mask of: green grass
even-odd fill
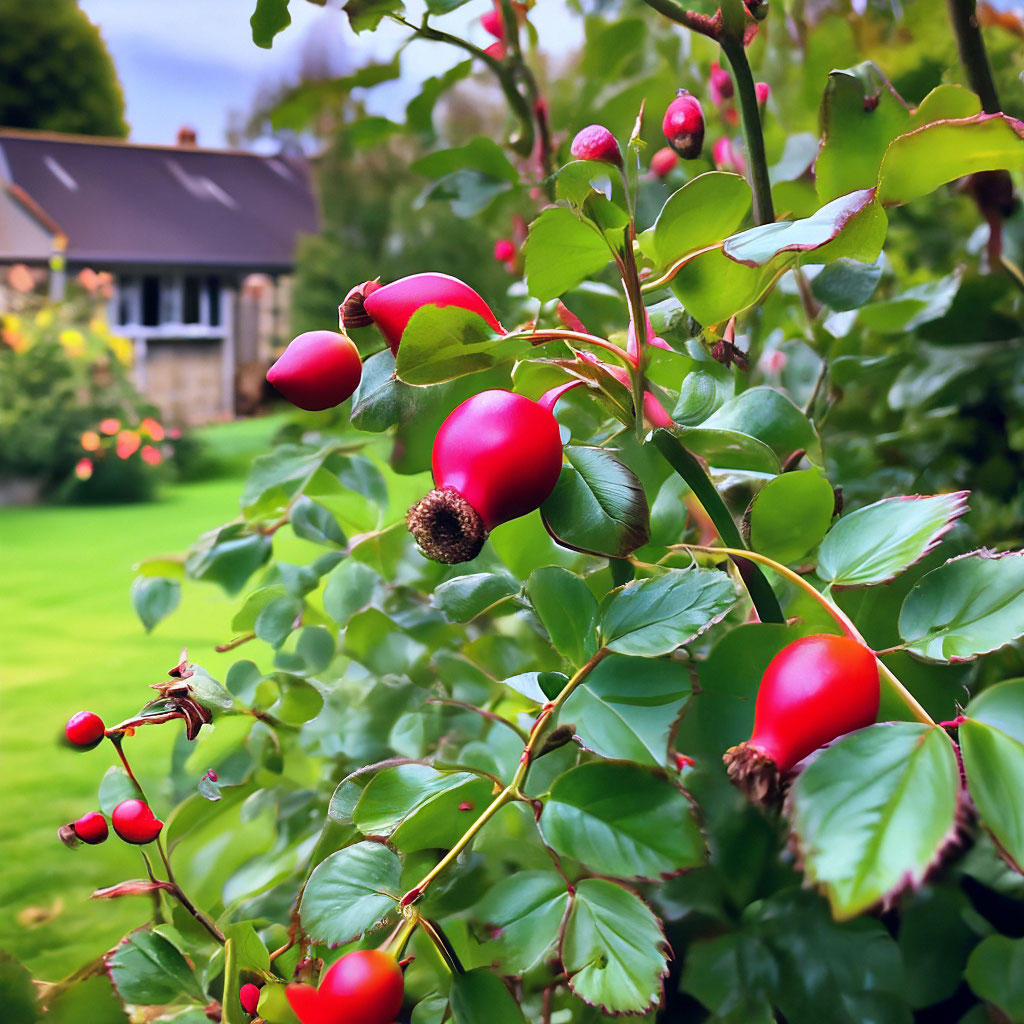
[[[241,479],[252,456],[264,451],[280,419],[264,419],[213,427],[203,435],[230,476],[167,488],[159,501],[148,505],[0,509],[0,768],[5,796],[0,824],[0,946],[26,963],[36,976],[54,981],[89,960],[146,919],[149,904],[137,897],[92,904],[87,897],[94,889],[143,874],[140,853],[114,839],[95,847],[63,848],[57,837],[58,827],[97,807],[96,788],[114,753],[107,743],[88,753],[73,752],[59,743],[65,720],[78,709],[95,710],[109,725],[129,716],[154,695],[147,685],[163,681],[187,642],[190,656],[216,673],[238,656],[216,654],[213,646],[231,637],[229,622],[236,603],[211,586],[186,586],[180,608],[146,636],[131,607],[132,564],[149,555],[182,552],[201,532],[237,516]],[[155,804],[176,728],[142,728],[131,741],[132,763]]]

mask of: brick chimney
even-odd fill
[[[183,125],[178,129],[176,143],[180,147],[197,147],[197,135],[195,130],[192,126]]]

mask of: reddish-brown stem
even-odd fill
[[[219,653],[224,653],[235,649],[240,646],[255,639],[257,635],[253,631],[223,644],[216,645],[215,650]]]

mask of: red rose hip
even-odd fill
[[[672,171],[679,161],[679,156],[674,150],[668,147],[663,147],[655,152],[652,156],[649,165],[651,173],[657,177],[664,178]]]
[[[86,844],[94,845],[104,842],[108,836],[108,826],[105,817],[99,812],[94,811],[86,814],[73,823],[72,827],[77,838]]]
[[[252,983],[246,983],[240,987],[240,1002],[243,1009],[248,1015],[255,1015],[257,1011],[260,993],[260,988],[256,985]]]
[[[156,818],[148,804],[139,799],[129,799],[118,804],[111,813],[111,823],[115,832],[122,840],[135,845],[145,845],[155,840],[163,827],[163,822]]]
[[[662,126],[665,137],[673,150],[684,159],[695,159],[700,155],[703,145],[705,130],[704,116],[700,102],[685,89],[679,89],[675,100],[670,103],[665,113]]]
[[[570,148],[571,155],[577,159],[598,161],[612,164],[618,166],[622,166],[622,158],[617,140],[607,128],[599,125],[590,125],[579,132],[575,137]]]
[[[412,316],[422,307],[432,305],[440,307],[455,306],[479,314],[496,332],[505,333],[500,323],[479,294],[468,285],[453,276],[433,272],[413,275],[374,289],[368,294],[363,291],[362,311],[367,319],[375,323],[384,336],[393,354],[397,354],[402,335]],[[354,308],[352,312],[344,312],[343,316],[347,325],[350,316],[358,318]],[[359,319],[362,325],[367,320]]]
[[[65,736],[70,744],[82,750],[94,749],[104,738],[105,727],[103,722],[98,715],[87,711],[79,711],[68,720],[65,727]]]
[[[288,1001],[302,1024],[391,1024],[400,1010],[403,1002],[404,980],[401,969],[393,956],[381,950],[355,950],[344,955],[325,972],[317,989],[309,985],[289,984],[286,990]]]
[[[292,404],[309,411],[318,411],[333,407],[346,400],[355,391],[361,376],[362,364],[357,348],[347,335],[329,331],[322,330],[302,333],[295,338],[269,370],[266,379]]]
[[[493,527],[538,509],[555,487],[562,466],[562,447],[558,424],[549,406],[501,389],[479,393],[461,404],[445,419],[434,440],[432,463],[435,489],[408,511],[407,524],[426,556],[451,565],[475,558]]]
[[[848,637],[822,634],[800,638],[782,649],[769,663],[758,688],[753,732],[749,740],[729,749],[723,757],[731,779],[756,803],[773,803],[780,793],[782,776],[813,751],[846,733],[871,725],[876,720],[880,699],[879,673],[875,656],[865,645]]]

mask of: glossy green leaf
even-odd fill
[[[526,1024],[523,1014],[511,992],[500,978],[485,968],[478,968],[453,975],[449,998],[455,1024]]]
[[[35,1024],[40,1015],[36,990],[30,972],[12,956],[8,952],[0,951],[0,1000],[4,1008],[4,1017],[8,1024]]]
[[[880,902],[887,906],[907,886],[917,885],[955,837],[960,794],[960,772],[952,744],[943,729],[914,723],[898,723],[868,727],[852,734],[820,753],[796,780],[789,796],[794,833],[801,851],[806,879],[823,887],[837,920],[852,917]]]
[[[754,305],[770,286],[776,275],[776,268],[769,266],[750,267],[729,258],[720,246],[707,252],[703,252],[684,263],[671,282],[670,287],[690,315],[703,325],[723,324],[732,316]]]
[[[467,623],[520,591],[520,585],[508,573],[479,573],[456,577],[437,586],[434,591],[433,604],[452,622]]]
[[[559,876],[549,871],[519,871],[505,877],[490,889],[476,909],[480,919],[500,930],[494,942],[503,971],[510,974],[524,973],[541,963],[555,941],[569,898],[565,883]]]
[[[653,879],[700,866],[706,860],[706,848],[688,801],[681,791],[664,777],[635,765],[598,762],[585,764],[559,777],[551,789],[540,819],[540,830],[549,844],[562,856],[576,859],[597,874],[623,878]]]
[[[301,538],[318,544],[344,547],[347,542],[345,535],[334,516],[325,508],[304,495],[293,504],[289,519],[290,524],[295,534]]]
[[[765,266],[783,252],[809,252],[819,249],[836,238],[857,216],[871,216],[874,197],[874,188],[864,188],[840,197],[826,204],[810,217],[792,221],[781,221],[752,228],[728,238],[723,246],[725,255],[737,262],[752,266]]]
[[[969,660],[997,649],[1024,635],[1024,552],[1016,551],[997,554],[983,551],[956,557],[924,576],[909,593],[900,611],[899,631],[910,652],[928,661],[952,662]]]
[[[396,363],[396,372],[400,380],[412,385],[430,385],[491,368],[513,359],[529,349],[529,342],[522,338],[507,340],[495,332],[479,314],[456,306],[441,307],[429,305],[418,308],[403,332]]]
[[[804,557],[817,546],[824,537],[832,521],[836,498],[828,481],[817,469],[782,474],[770,481],[755,497],[750,510],[750,542],[752,549],[784,564],[794,562]]]
[[[816,188],[821,201],[828,201],[857,189],[872,188],[877,180],[879,167],[890,142],[902,132],[908,130],[909,112],[880,71],[870,61],[853,68],[831,72],[822,101],[821,118],[823,139],[814,167]]]
[[[934,122],[897,138],[889,146],[879,172],[878,200],[886,204],[905,203],[930,193],[943,184],[969,174],[987,170],[1024,168],[1024,130],[1020,122],[1001,114],[979,114],[974,117]]]
[[[84,1020],[92,1024],[129,1024],[129,1018],[107,975],[98,975],[81,981],[61,990],[49,1002],[46,1017],[47,1024],[81,1024]],[[10,1024],[23,1024],[16,1015]],[[4,992],[4,1004],[7,1005],[8,994]],[[194,1021],[187,1024],[205,1024],[201,1021]]]
[[[290,635],[303,611],[303,601],[290,595],[274,596],[259,613],[255,621],[253,629],[257,637],[276,648]]]
[[[962,491],[930,496],[910,496],[885,499],[845,515],[832,527],[819,548],[817,572],[820,578],[833,585],[860,586],[882,583],[892,579],[933,550],[959,517],[967,510],[967,492]]]
[[[185,570],[190,578],[219,584],[229,595],[238,593],[252,574],[270,559],[272,547],[271,537],[256,533],[247,533],[244,524],[235,523],[209,531],[201,536],[189,550],[186,557]]]
[[[530,700],[542,705],[557,695],[568,681],[568,677],[561,673],[551,672],[528,672],[505,678],[503,683]]]
[[[533,571],[525,585],[525,593],[545,628],[555,649],[575,667],[581,667],[596,651],[595,621],[597,614],[597,601],[582,578],[568,570],[555,566],[547,566]]]
[[[804,450],[812,463],[822,464],[821,444],[814,427],[803,412],[786,396],[769,387],[760,386],[748,389],[724,404],[701,424],[701,428],[736,431],[756,438],[769,447],[782,462],[798,450]]]
[[[610,592],[600,605],[599,630],[604,646],[618,653],[643,657],[653,657],[668,653],[696,637],[726,613],[738,599],[735,588],[728,576],[715,570],[693,568],[686,570],[670,570],[658,576],[631,582]]]
[[[159,621],[175,610],[180,600],[180,580],[158,576],[137,576],[133,582],[131,592],[133,606],[146,631],[150,632]]]
[[[274,717],[289,725],[300,725],[315,718],[322,710],[324,701],[320,691],[306,681],[286,673],[279,673],[276,677],[281,688],[281,697],[269,708],[269,713]]]
[[[110,977],[120,997],[127,1003],[160,1004],[176,1001],[184,994],[190,998],[202,1001],[204,997],[196,977],[181,952],[164,937],[152,931],[140,930],[131,933],[122,940],[108,961]]]
[[[390,912],[395,909],[402,894],[400,887],[401,864],[397,855],[384,845],[372,842],[361,842],[337,852],[326,858],[311,874],[303,892],[299,910],[303,927],[314,941],[336,946],[355,940],[374,927]]]
[[[349,19],[352,29],[357,33],[367,30],[375,30],[386,15],[395,13],[400,14],[405,10],[402,0],[347,0],[343,8]]]
[[[624,887],[603,879],[584,879],[577,884],[561,940],[560,955],[572,990],[577,996],[611,1014],[643,1013],[659,1005],[663,994],[663,979],[668,971],[666,956],[667,945],[658,920],[639,897]]]
[[[125,771],[120,765],[111,765],[102,776],[98,789],[98,800],[100,811],[109,816],[116,805],[125,800],[138,798],[138,792]]]
[[[393,832],[391,840],[395,847],[403,852],[412,852],[424,849],[445,849],[453,847],[492,798],[493,785],[492,780],[458,772],[456,785],[423,801],[408,814]]]
[[[611,253],[606,242],[597,229],[579,220],[570,210],[557,207],[545,210],[531,223],[524,251],[525,255],[527,283],[531,295],[542,301],[554,299],[604,268],[611,259]]]
[[[381,598],[383,591],[383,581],[379,574],[362,562],[350,559],[343,562],[329,574],[323,596],[324,609],[338,625],[344,627],[355,614],[370,607]]]
[[[965,712],[967,719],[960,725],[959,736],[968,788],[982,823],[999,845],[1003,853],[1024,873],[1024,815],[1021,808],[1020,794],[1024,778],[1024,680],[1011,680],[987,689],[969,703]]]
[[[468,169],[510,183],[516,183],[519,179],[519,173],[506,154],[505,150],[494,140],[484,135],[479,135],[464,145],[432,152],[414,162],[411,169],[427,177],[436,178],[464,169]]]
[[[658,268],[667,267],[674,261],[698,249],[718,243],[739,228],[750,209],[752,199],[749,185],[743,177],[732,173],[713,171],[701,174],[690,180],[667,200],[652,228],[640,236],[640,247]]]
[[[867,263],[843,257],[824,267],[811,283],[812,292],[819,301],[838,311],[847,311],[860,308],[866,304],[874,293],[881,278],[883,267],[880,261]]]
[[[757,936],[741,932],[696,941],[688,950],[680,987],[717,1014],[720,1020],[736,1019],[756,1024],[774,1024],[775,1019],[767,996],[778,984],[778,967],[770,952]]]
[[[573,723],[583,745],[604,757],[625,759],[648,765],[663,766],[666,762],[670,734],[683,706],[691,692],[691,679],[684,664],[676,661],[635,658],[614,654],[599,663],[576,688],[563,707],[560,720]]]
[[[326,669],[336,654],[336,638],[333,632],[325,627],[317,625],[304,627],[299,631],[294,650],[289,651],[279,650],[275,658],[275,667],[299,676],[314,676]]]
[[[976,995],[999,1008],[1006,1016],[1007,1020],[1016,1022],[1024,1019],[1024,939],[998,935],[991,935],[980,943],[972,953],[967,963],[966,980]]]
[[[976,94],[968,89],[958,85],[942,84],[932,89],[911,114],[905,131],[911,131],[934,121],[967,118],[982,113],[981,101]]]
[[[678,438],[688,450],[704,459],[714,469],[739,469],[757,473],[777,474],[780,468],[779,460],[770,447],[757,438],[736,430],[713,427],[696,426],[683,428],[677,431]]]
[[[253,41],[257,46],[267,49],[272,47],[274,37],[290,25],[291,19],[288,9],[288,0],[256,0],[256,7],[250,19]]]
[[[542,518],[549,533],[563,546],[590,553],[621,557],[646,543],[649,535],[649,512],[643,486],[632,471],[605,449],[567,446],[565,450],[566,461],[554,490],[541,507]]]

